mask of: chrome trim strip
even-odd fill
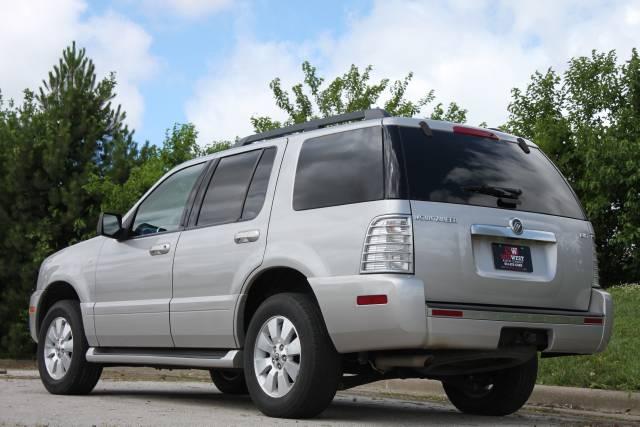
[[[510,227],[481,224],[473,224],[471,227],[471,234],[474,235],[498,237],[545,242],[552,243],[556,243],[557,241],[554,233],[545,231],[525,229],[521,234],[517,234],[512,231]]]
[[[450,317],[452,319],[488,320],[491,321],[517,322],[536,323],[568,324],[583,325],[585,317],[593,317],[595,316],[575,315],[577,316],[567,315],[539,314],[535,313],[500,312],[486,311],[477,311],[461,309],[455,309],[463,312],[463,316],[458,318]],[[445,316],[433,316],[432,311],[439,308],[427,307],[426,309],[428,317],[447,317]],[[585,325],[586,326],[604,326],[602,325]]]
[[[135,348],[131,348],[131,353],[100,353],[100,348],[90,347],[86,354],[86,361],[96,363],[144,365],[177,366],[182,367],[209,368],[240,368],[242,364],[242,351],[238,350],[230,350],[224,357],[218,358],[187,357],[183,356],[172,356],[169,350],[165,355],[135,354]]]

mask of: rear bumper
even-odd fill
[[[592,289],[591,304],[588,312],[567,312],[544,310],[507,309],[494,307],[452,306],[425,306],[424,283],[413,276],[386,274],[374,275],[359,275],[308,279],[319,303],[330,336],[339,353],[402,349],[460,349],[497,350],[503,328],[521,328],[547,330],[548,345],[543,352],[548,353],[566,353],[591,354],[605,350],[611,334],[613,319],[612,301],[609,293],[596,289]],[[357,305],[357,297],[364,295],[387,295],[388,304],[372,305]],[[440,315],[442,310],[459,311],[454,317]],[[600,323],[585,324],[585,318],[594,319]]]
[[[588,312],[555,312],[536,310],[524,311],[526,310],[481,309],[458,306],[435,307],[427,306],[427,347],[437,349],[451,348],[462,349],[497,349],[503,328],[522,328],[542,330],[547,332],[548,345],[542,353],[592,354],[603,351],[606,347],[611,335],[613,320],[613,306],[611,296],[604,291],[593,289]],[[454,318],[440,315],[444,311],[462,312],[462,316]]]

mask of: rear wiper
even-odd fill
[[[517,199],[522,194],[522,190],[517,188],[502,187],[498,186],[481,185],[479,186],[467,186],[463,187],[463,190],[470,192],[478,193],[492,196],[497,197],[501,199]]]

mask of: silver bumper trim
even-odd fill
[[[584,325],[584,317],[603,317],[601,316],[591,316],[587,313],[578,315],[559,315],[549,314],[527,313],[492,311],[483,311],[469,310],[462,308],[455,308],[454,310],[463,312],[463,316],[459,317],[464,319],[483,320],[514,322],[542,323],[565,324],[571,324]],[[451,309],[444,309],[427,307],[427,316],[440,317],[449,317],[447,316],[438,316],[437,310],[453,310]],[[432,312],[436,309],[436,315]]]

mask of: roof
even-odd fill
[[[281,137],[293,134],[312,131],[329,127],[343,125],[351,122],[360,121],[365,121],[375,119],[382,119],[382,123],[386,125],[396,125],[416,127],[422,122],[426,122],[430,128],[436,130],[453,131],[453,126],[461,125],[470,128],[477,129],[488,130],[497,135],[500,139],[516,143],[519,137],[506,133],[494,128],[489,129],[444,121],[417,118],[393,117],[386,111],[382,109],[369,109],[341,114],[325,118],[317,119],[302,123],[271,130],[242,138],[237,143],[233,145],[233,148],[238,148],[258,142]],[[532,141],[525,140],[528,145],[537,147]]]

